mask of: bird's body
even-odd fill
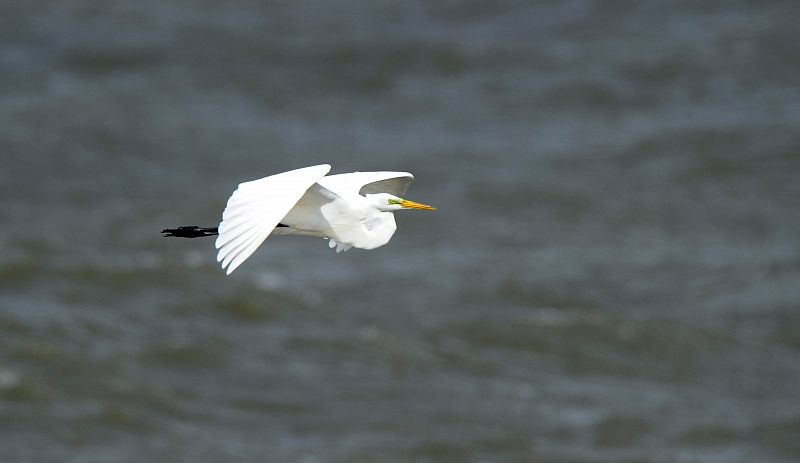
[[[377,210],[366,197],[359,195],[347,195],[328,197],[326,192],[316,184],[306,193],[281,221],[286,227],[276,229],[272,234],[315,236],[329,239],[340,246],[337,250],[347,247],[356,247],[364,249],[371,249],[384,245],[389,241],[396,230],[396,225],[393,213]]]
[[[406,172],[357,172],[327,176],[331,166],[324,164],[289,171],[240,184],[229,199],[223,214],[223,219],[216,231],[219,235],[215,244],[218,251],[217,259],[229,275],[248,258],[269,235],[294,235],[318,237],[329,239],[329,246],[339,252],[352,248],[372,249],[382,246],[390,240],[397,228],[392,211],[403,209],[435,209],[430,206],[409,201],[401,198],[413,181],[413,176]],[[215,234],[199,227],[182,227],[163,231],[169,236],[197,237]]]

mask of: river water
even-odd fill
[[[0,462],[794,462],[800,460],[800,47],[797,32],[800,4],[793,1],[564,1],[426,2],[88,1],[0,2]],[[335,254],[319,238],[274,237],[229,278],[217,266],[212,240],[162,239],[160,229],[180,225],[216,226],[228,195],[242,181],[327,161],[336,173],[358,170],[408,170],[417,176],[407,198],[438,206],[437,212],[397,212],[398,232],[386,247]]]

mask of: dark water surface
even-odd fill
[[[80,1],[0,2],[0,462],[800,462],[800,78],[799,3],[770,1],[346,2]],[[241,181],[325,161],[335,170],[408,170],[418,177],[407,197],[439,206],[437,213],[399,212],[396,237],[385,248],[336,255],[319,239],[277,237],[227,278],[215,262],[212,240],[165,239],[157,231],[175,225],[215,226],[229,193]]]

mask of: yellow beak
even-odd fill
[[[400,203],[403,208],[413,209],[428,210],[436,210],[436,208],[429,205],[419,203],[412,201],[406,200],[402,200]]]

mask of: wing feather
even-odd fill
[[[250,256],[269,235],[282,219],[296,204],[309,188],[326,175],[330,169],[330,165],[322,164],[281,173],[245,183],[241,183],[228,200],[219,229],[219,235],[214,246],[219,250],[216,258],[229,275]]]
[[[388,193],[400,197],[404,196],[414,179],[412,174],[405,172],[399,172],[381,171],[379,172],[356,172],[332,175],[325,177],[318,181],[319,184],[341,196],[356,194]]]
[[[237,247],[237,243],[239,243],[247,237],[251,235],[254,230],[259,230],[261,225],[257,222],[255,223],[246,223],[229,230],[224,237],[218,238],[217,243],[220,248],[225,247],[225,251],[223,258],[233,252]]]
[[[264,232],[257,228],[244,235],[242,239],[234,242],[231,246],[231,250],[222,261],[223,268],[231,265],[234,260],[238,258],[242,259],[240,263],[250,255],[266,237],[258,239]],[[243,254],[255,243],[255,245],[248,255]]]
[[[244,250],[252,241],[256,239],[256,236],[263,232],[260,227],[257,225],[238,235],[233,239],[224,245],[225,249],[225,253],[221,255],[221,263],[224,268],[228,266],[230,262]]]
[[[243,221],[226,228],[226,232],[224,237],[218,238],[216,244],[220,247],[231,241],[238,236],[239,236],[258,226],[258,224],[253,222]]]

